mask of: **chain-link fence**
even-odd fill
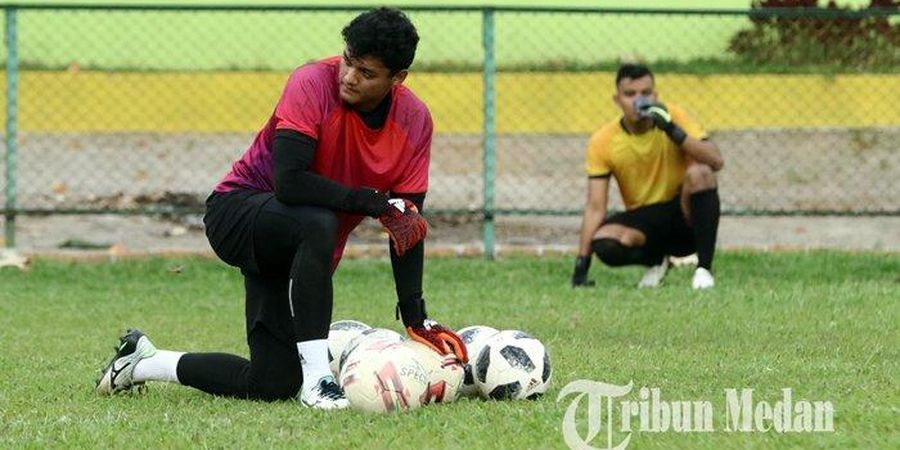
[[[584,154],[589,134],[620,115],[612,101],[615,70],[620,61],[639,60],[651,65],[662,100],[681,105],[706,126],[723,152],[727,167],[719,175],[720,193],[726,214],[900,214],[900,31],[897,7],[851,12],[835,10],[665,11],[509,8],[407,8],[423,39],[408,84],[430,107],[435,123],[429,207],[430,211],[491,217],[497,214],[579,214],[585,193]],[[361,10],[343,7],[78,7],[5,5],[5,150],[0,173],[8,246],[12,241],[10,226],[16,213],[49,213],[199,211],[206,194],[247,146],[268,117],[290,71],[300,63],[341,52],[340,29]],[[622,208],[614,186],[612,208]]]

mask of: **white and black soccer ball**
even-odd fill
[[[328,359],[331,370],[336,378],[339,374],[339,363],[341,355],[349,342],[355,337],[366,330],[371,329],[370,325],[354,320],[340,320],[332,323],[330,326],[327,340],[328,344]]]
[[[544,345],[539,340],[524,332],[517,330],[504,330],[488,339],[484,347],[474,361],[473,370],[476,385],[483,397],[490,399],[508,399],[517,400],[537,398],[545,392],[549,386],[552,374],[552,367],[549,354]]]
[[[459,394],[465,396],[476,396],[480,395],[479,390],[475,383],[472,368],[477,357],[489,338],[500,332],[496,329],[488,326],[474,325],[459,329],[457,333],[466,346],[470,362],[465,365],[465,371],[462,385],[459,390]]]
[[[454,401],[457,397],[464,377],[464,366],[454,354],[441,355],[429,347],[419,342],[411,340],[406,340],[401,344],[412,349],[428,372],[429,385],[427,394],[424,403],[446,403]]]
[[[406,411],[421,407],[428,399],[429,386],[428,371],[421,362],[418,354],[412,348],[401,343],[382,343],[378,345],[362,345],[350,354],[341,372],[340,383],[352,408],[370,412],[386,413]]]
[[[347,360],[352,353],[359,348],[375,347],[402,342],[404,339],[400,334],[392,330],[381,328],[371,328],[361,332],[349,340],[338,360],[338,373],[341,372]]]

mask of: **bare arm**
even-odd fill
[[[724,161],[720,152],[716,144],[710,140],[701,140],[688,136],[680,146],[687,156],[696,161],[702,163],[709,165],[714,171],[718,171],[722,169],[724,165]]]
[[[588,180],[587,198],[581,226],[578,256],[588,256],[591,252],[591,243],[594,235],[602,223],[607,211],[609,181],[609,177],[595,177]]]

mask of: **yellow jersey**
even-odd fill
[[[670,200],[678,194],[682,183],[686,167],[686,161],[682,150],[661,130],[655,127],[643,134],[632,134],[625,129],[621,118],[605,125],[592,135],[587,149],[586,170],[590,177],[614,176],[618,184],[626,209],[631,210],[639,207]],[[709,136],[703,127],[678,106],[668,103],[666,105],[674,122],[682,128],[690,136],[697,139],[704,139]]]

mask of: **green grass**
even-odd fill
[[[30,273],[0,269],[0,448],[79,447],[386,448],[565,448],[559,425],[570,399],[557,403],[558,390],[571,380],[582,379],[660,388],[664,399],[708,399],[715,405],[716,432],[703,434],[633,433],[630,448],[898,448],[900,333],[900,256],[892,254],[814,252],[769,254],[724,252],[717,263],[718,285],[712,292],[693,293],[688,287],[690,271],[674,270],[660,290],[634,290],[640,270],[593,268],[592,275],[604,287],[574,291],[567,286],[571,260],[514,258],[491,263],[478,260],[432,259],[426,267],[426,289],[431,315],[454,327],[476,324],[528,330],[543,340],[553,354],[554,383],[547,395],[535,402],[491,402],[464,400],[393,416],[373,416],[351,411],[328,414],[301,409],[291,402],[269,404],[218,398],[175,385],[152,385],[145,395],[102,398],[92,394],[94,374],[106,361],[120,329],[140,325],[160,348],[245,353],[240,274],[216,262],[201,259],[151,260],[99,264],[38,261]],[[781,388],[792,387],[795,399],[830,400],[835,406],[834,434],[724,433],[724,388],[755,388],[754,398],[777,402]],[[388,262],[377,260],[345,261],[335,278],[335,318],[351,318],[400,330],[393,318],[393,290]],[[606,442],[599,436],[592,444],[601,448]]]

